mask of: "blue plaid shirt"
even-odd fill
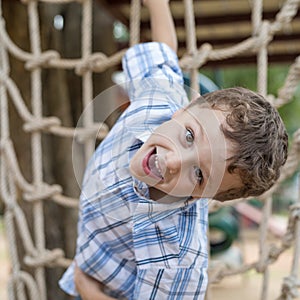
[[[174,112],[189,102],[183,87],[183,81],[176,54],[166,44],[156,43],[138,44],[129,49],[123,59],[123,68],[128,81],[127,90],[131,103],[127,110],[123,113],[108,135],[95,152],[86,169],[81,194],[76,257],[73,259],[83,271],[106,285],[106,292],[113,297],[120,299],[204,299],[207,282],[207,266],[208,262],[206,233],[207,227],[207,199],[200,199],[192,202],[187,199],[183,199],[175,203],[162,203],[149,199],[149,191],[146,184],[135,179],[129,172],[129,163],[131,158],[143,143],[160,124],[170,119]],[[68,269],[59,283],[62,289],[72,295],[77,295],[73,280],[74,262]]]

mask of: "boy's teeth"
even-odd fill
[[[161,177],[162,175],[162,174],[161,170],[159,166],[158,160],[158,156],[156,154],[155,161],[155,165],[160,175]]]
[[[163,178],[161,169],[160,168],[158,160],[158,155],[156,154],[152,154],[149,159],[148,164],[149,168],[153,174],[157,176],[158,177]]]

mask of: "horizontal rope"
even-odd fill
[[[44,183],[38,186],[34,186],[34,189],[30,192],[25,192],[24,195],[23,194],[25,200],[30,202],[44,200],[50,198],[51,198],[55,195],[63,193],[62,192],[62,187],[58,185],[53,185],[51,186],[47,184]]]
[[[48,250],[45,249],[45,251],[37,253],[37,255],[36,256],[32,256],[26,255],[24,258],[24,263],[28,266],[36,268],[39,267],[43,266],[47,266],[51,267],[55,262],[57,260],[64,257],[64,253],[62,249],[58,249]]]

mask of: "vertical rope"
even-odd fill
[[[252,35],[254,36],[258,34],[261,24],[262,20],[263,4],[263,0],[255,0],[252,2],[253,4],[251,17],[252,25]]]
[[[291,275],[293,278],[298,279],[300,266],[300,217],[299,215],[297,220],[296,220],[295,239],[294,255],[292,264]],[[300,204],[300,172],[298,175],[298,200],[297,202],[299,206]]]
[[[268,59],[268,54],[267,50],[268,40],[268,27],[269,23],[265,20],[262,24],[261,29],[261,34],[263,41],[262,45],[261,46],[257,55],[257,68],[258,72],[257,89],[260,94],[266,97],[267,95],[267,79]]]
[[[34,56],[39,57],[41,53],[39,22],[37,6],[37,1],[30,1],[28,5],[29,25],[31,49]],[[35,185],[39,185],[43,182],[42,167],[42,157],[41,132],[34,132],[31,137],[32,155],[32,163],[33,181]],[[42,252],[45,247],[44,222],[43,205],[41,201],[37,201],[33,204],[34,232],[36,247],[39,252]],[[38,67],[33,69],[31,75],[32,99],[31,99],[33,115],[38,119],[42,117],[42,112],[41,71],[40,67]],[[46,300],[46,295],[45,272],[44,267],[37,267],[35,270],[35,276],[40,293],[40,300]]]
[[[281,293],[277,300],[295,299],[299,299],[299,292],[300,282],[299,278],[300,250],[300,172],[297,179],[298,193],[297,202],[292,206],[290,211],[291,215],[290,220],[295,222],[293,235],[294,239],[294,247],[292,264],[291,268],[290,275],[284,278],[281,288]]]
[[[130,20],[130,46],[132,46],[139,43],[140,39],[140,29],[141,9],[141,0],[131,0]]]
[[[186,37],[186,41],[188,53],[192,55],[196,54],[197,50],[197,42],[195,28],[195,20],[194,13],[193,0],[184,0],[185,10],[185,19]],[[190,82],[191,87],[194,91],[199,92],[198,75],[198,69],[196,68],[197,69],[192,69],[190,72]]]
[[[18,256],[17,248],[15,247],[16,243],[16,232],[14,224],[14,215],[12,210],[9,210],[5,212],[5,214],[4,219],[5,223],[8,243],[10,260],[12,264],[12,273],[10,277],[10,279],[13,283],[11,287],[12,289],[11,293],[16,294],[18,300],[26,300],[24,285],[19,279],[18,281],[18,275],[21,271],[21,267],[20,262]],[[10,200],[7,201],[11,201],[11,198]]]
[[[268,24],[264,23],[261,29],[262,21],[262,14],[263,0],[256,0],[253,2],[252,19],[252,29],[253,35],[258,35],[260,29],[263,31],[260,34],[263,40],[263,42],[260,46],[257,56],[257,88],[258,92],[264,96],[266,96],[267,92],[267,66],[268,62],[267,43],[267,25]],[[259,251],[260,256],[259,259],[259,265],[263,265],[263,263],[268,257],[269,248],[266,244],[268,233],[268,223],[272,210],[272,198],[270,197],[265,200],[263,211],[263,216],[260,228]],[[269,271],[268,267],[258,271],[263,272],[263,281],[260,299],[265,300],[268,294],[269,276]]]
[[[259,246],[259,260],[258,265],[259,265],[263,266],[265,261],[267,260],[270,248],[268,244],[266,243],[268,236],[268,224],[269,220],[272,210],[272,197],[268,197],[265,201],[264,203],[262,220],[260,225]],[[267,266],[264,268],[258,268],[258,271],[263,273],[263,282],[260,299],[263,300],[267,299],[268,292],[269,274],[269,270]]]
[[[82,92],[84,113],[83,114],[83,126],[87,128],[92,128],[94,118],[93,113],[93,103],[91,102],[93,98],[93,92],[92,73],[90,70],[86,70],[83,74],[82,79]],[[87,59],[91,55],[92,49],[92,0],[85,0],[82,5],[83,12],[82,27],[82,56],[83,60]],[[85,158],[86,162],[88,161],[94,151],[94,141],[91,139],[87,139],[85,143]]]

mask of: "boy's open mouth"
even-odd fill
[[[158,156],[156,151],[156,147],[154,147],[154,149],[147,154],[143,160],[142,164],[144,171],[146,174],[158,179],[162,180],[163,178],[161,169],[159,165]]]

